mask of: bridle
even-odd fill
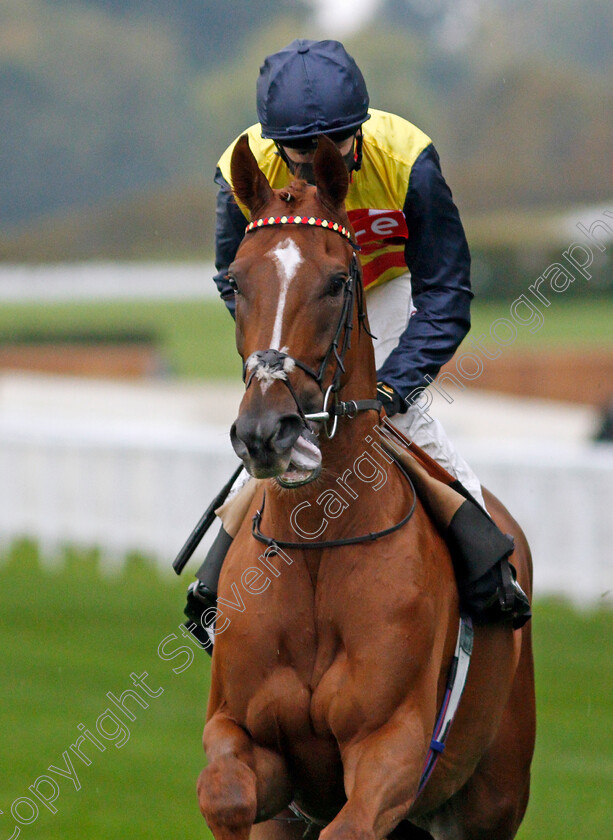
[[[357,253],[360,249],[353,239],[349,230],[338,223],[314,217],[291,216],[271,217],[251,221],[246,230],[246,235],[264,227],[295,224],[321,227],[343,236],[352,247],[353,251],[348,273],[344,286],[342,310],[330,345],[317,371],[299,360],[280,350],[272,349],[252,353],[244,364],[243,375],[247,390],[255,377],[271,380],[277,379],[285,384],[295,401],[299,414],[307,428],[309,420],[323,422],[327,437],[331,439],[336,434],[338,419],[341,415],[351,419],[361,411],[374,410],[380,413],[382,405],[379,400],[360,400],[338,401],[341,374],[345,372],[344,360],[347,351],[350,347],[353,325],[354,295],[357,295],[359,325],[368,331],[365,321],[362,278]],[[396,460],[396,464],[407,480],[412,491],[412,502],[408,511],[401,521],[384,530],[342,539],[304,543],[277,540],[262,533],[261,526],[266,498],[264,489],[261,507],[252,518],[252,536],[266,547],[271,554],[281,548],[319,550],[359,544],[368,541],[373,541],[389,535],[399,530],[412,518],[416,505],[417,495],[410,476],[400,462]],[[334,357],[336,366],[331,383],[326,390],[322,410],[313,414],[304,414],[288,375],[297,367],[315,380],[323,394],[324,390],[323,382],[329,362]],[[330,395],[334,395],[334,405],[328,406]],[[332,416],[333,420],[332,430],[326,424]]]
[[[345,371],[344,359],[351,345],[354,314],[354,300],[357,295],[359,327],[367,330],[361,273],[357,253],[360,249],[348,229],[338,222],[311,216],[285,215],[261,218],[250,222],[245,231],[246,236],[266,227],[289,225],[305,225],[330,231],[341,236],[351,245],[353,252],[343,290],[343,304],[332,340],[317,371],[281,350],[269,349],[252,353],[243,365],[243,377],[247,390],[255,378],[266,381],[279,380],[286,386],[292,396],[305,427],[309,428],[309,421],[322,423],[327,437],[331,439],[336,434],[339,417],[354,418],[360,411],[373,410],[380,412],[382,403],[375,399],[340,401],[338,397],[341,376]],[[316,382],[323,395],[322,410],[305,415],[288,375],[297,367],[304,372]],[[329,364],[333,358],[336,364],[331,383],[324,392],[324,381]],[[327,426],[332,418],[332,427]]]

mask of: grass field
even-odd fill
[[[241,369],[234,345],[233,324],[221,300],[179,302],[126,302],[91,304],[3,304],[0,308],[0,343],[17,338],[24,333],[38,332],[44,335],[91,332],[95,335],[119,331],[148,331],[156,336],[158,345],[173,372],[182,377],[239,378]],[[613,298],[578,299],[560,297],[543,311],[544,326],[533,334],[528,326],[519,328],[515,347],[613,347]],[[488,333],[490,325],[498,318],[509,317],[509,302],[473,304],[473,330],[475,334]]]
[[[203,761],[200,740],[208,687],[209,665],[207,656],[194,648],[193,662],[186,653],[169,662],[158,657],[158,645],[171,634],[178,636],[186,582],[160,575],[148,562],[133,558],[116,577],[100,575],[95,556],[67,554],[54,569],[40,563],[34,546],[22,544],[3,557],[0,566],[0,733],[0,839],[11,837],[15,823],[10,814],[12,804],[22,797],[33,797],[28,788],[35,785],[48,797],[51,787],[40,779],[51,765],[69,771],[64,755],[80,734],[79,723],[95,733],[96,720],[113,706],[106,693],[118,695],[132,686],[130,675],[142,676],[152,694],[145,709],[132,700],[126,702],[136,719],[126,724],[130,739],[121,733],[101,751],[90,742],[80,744],[92,763],[88,766],[71,754],[80,789],[70,779],[55,775],[60,783],[54,814],[42,805],[36,818],[25,802],[17,803],[18,815],[33,822],[22,826],[21,838],[41,840],[109,840],[113,838],[181,840],[209,836],[198,811],[194,785]],[[602,611],[579,613],[564,605],[547,602],[537,605],[534,624],[539,712],[538,742],[534,765],[532,798],[520,840],[601,840],[610,834],[613,787],[613,754],[611,677],[613,613]],[[191,644],[182,638],[163,650]],[[102,724],[113,734],[108,715]],[[176,675],[173,668],[186,668]]]

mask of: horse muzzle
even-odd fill
[[[297,413],[280,415],[272,412],[255,416],[248,413],[239,415],[232,427],[230,434],[232,446],[248,472],[253,476],[260,479],[275,477],[280,484],[285,487],[301,486],[315,479],[321,470],[321,455],[316,436],[306,428],[302,419]]]

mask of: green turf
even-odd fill
[[[550,602],[538,604],[533,622],[537,692],[537,744],[533,766],[531,799],[526,818],[518,837],[522,840],[576,840],[601,840],[610,833],[613,795],[613,729],[610,724],[613,711],[613,685],[611,666],[613,659],[613,611],[576,612],[568,607]]]
[[[90,746],[91,767],[73,758],[82,788],[78,792],[70,780],[61,778],[56,815],[42,808],[34,824],[22,827],[22,838],[41,840],[90,840],[209,837],[197,807],[194,784],[203,762],[200,739],[205,710],[209,671],[208,657],[196,649],[194,661],[179,675],[171,670],[185,660],[162,661],[157,654],[158,644],[169,634],[178,633],[186,581],[160,576],[148,562],[133,559],[119,576],[100,575],[95,556],[70,554],[57,568],[40,567],[34,548],[26,544],[14,549],[0,568],[0,734],[0,838],[10,838],[14,824],[9,811],[16,798],[31,795],[28,789],[51,765],[63,767],[62,753],[77,739],[79,722],[95,733],[96,718],[110,705],[105,692],[119,694],[131,686],[130,673],[148,672],[147,685],[164,693],[148,700],[148,708],[132,705],[137,720],[128,724],[131,738],[118,750],[110,741],[103,753]],[[577,612],[566,606],[549,602],[537,604],[534,625],[538,695],[538,740],[534,766],[531,802],[520,840],[574,839],[601,840],[610,833],[610,804],[613,793],[613,756],[611,675],[613,615],[610,611]]]
[[[91,557],[72,559],[62,570],[41,572],[30,551],[21,549],[8,564],[0,568],[0,658],[3,672],[0,690],[0,811],[0,837],[10,838],[14,823],[10,816],[11,803],[18,797],[31,796],[28,788],[51,764],[64,768],[63,754],[80,734],[77,725],[82,723],[95,734],[97,718],[111,705],[105,694],[110,691],[118,695],[132,686],[130,674],[148,672],[147,685],[153,690],[164,690],[146,709],[131,701],[136,720],[127,724],[131,737],[120,749],[109,741],[104,753],[89,745],[90,767],[73,756],[81,787],[78,792],[71,780],[60,778],[60,794],[55,804],[57,815],[42,807],[36,823],[22,828],[22,837],[40,840],[89,840],[209,837],[196,803],[195,782],[203,763],[201,736],[208,688],[209,664],[207,654],[195,649],[195,661],[180,675],[172,672],[184,658],[164,662],[157,654],[158,644],[170,633],[178,634],[186,583],[159,577],[150,564],[133,561],[122,576],[101,578]]]
[[[235,349],[233,323],[220,300],[176,302],[142,302],[57,304],[3,304],[0,308],[0,343],[27,333],[38,332],[45,335],[88,332],[102,336],[105,332],[130,331],[148,331],[155,335],[159,348],[171,371],[182,377],[217,379],[240,377],[240,361]],[[539,331],[532,333],[528,327],[519,327],[515,347],[561,346],[611,347],[613,343],[613,298],[581,300],[559,296],[543,314],[544,323]],[[509,318],[509,303],[474,303],[473,308],[473,330],[475,335],[488,334],[491,324],[498,318]]]

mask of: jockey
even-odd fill
[[[335,142],[350,172],[350,185],[345,205],[359,245],[370,328],[374,337],[378,398],[401,431],[455,477],[484,509],[480,480],[450,442],[440,423],[421,410],[417,398],[451,357],[470,328],[470,253],[459,215],[441,171],[439,157],[429,136],[400,116],[370,108],[364,77],[340,42],[297,40],[264,60],[257,84],[257,111],[260,122],[247,130],[251,149],[272,188],[283,188],[294,175],[313,183],[313,158],[318,136],[324,133]],[[243,238],[250,214],[233,197],[230,170],[233,143],[222,156],[217,167],[216,285],[234,318],[234,294],[226,275]],[[508,550],[483,577],[477,580],[464,600],[474,618],[488,620],[512,618],[516,627],[529,617],[529,602],[509,569],[508,558],[513,549],[510,540]],[[222,530],[189,593],[187,615],[192,617],[215,605],[219,571],[230,541]]]

